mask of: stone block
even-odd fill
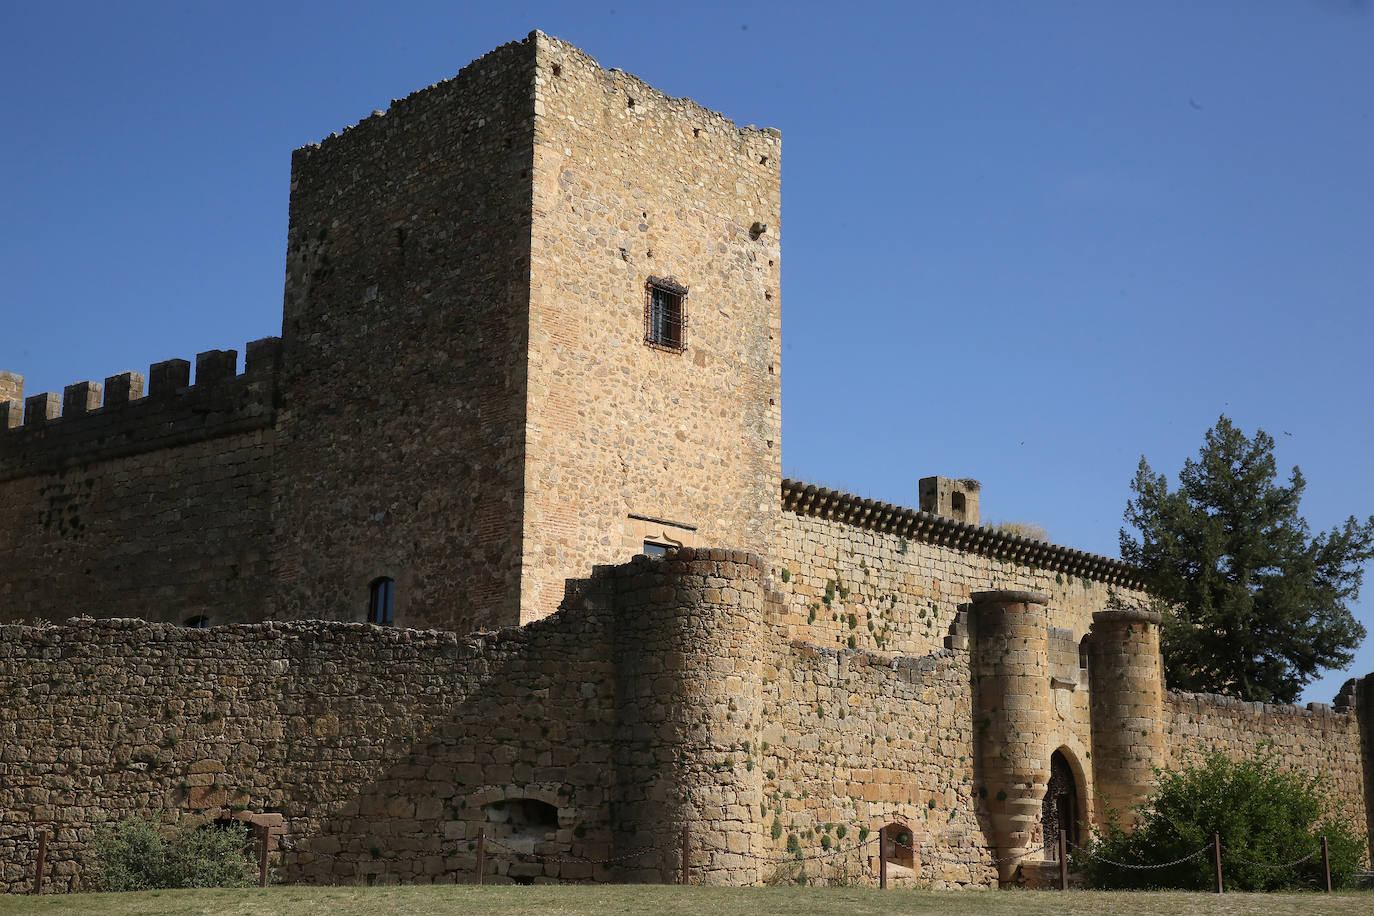
[[[36,427],[58,418],[61,414],[62,399],[60,395],[52,392],[46,392],[25,399],[24,426],[29,427]]]
[[[182,388],[188,387],[190,383],[190,362],[183,359],[173,359],[151,364],[148,375],[148,396],[153,397],[170,395]]]
[[[143,397],[145,380],[143,374],[130,371],[106,378],[104,385],[104,402],[106,406],[125,404]]]
[[[83,381],[66,386],[64,390],[62,413],[64,417],[73,417],[82,415],[101,406],[102,394],[102,384],[89,381]]]

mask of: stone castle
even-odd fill
[[[1099,822],[1105,801],[1125,810],[1148,793],[1154,770],[1213,747],[1239,755],[1268,740],[1286,760],[1330,775],[1352,819],[1374,812],[1374,679],[1350,683],[1335,705],[1271,706],[1166,690],[1159,665],[1158,619],[1128,564],[980,526],[977,482],[927,477],[911,510],[781,478],[780,137],[664,94],[538,31],[293,156],[282,336],[223,351],[182,359],[24,399],[22,377],[0,372],[0,740],[0,889],[27,890],[36,832],[47,830],[56,886],[81,887],[85,844],[100,821],[136,813],[194,825],[224,815],[264,825],[277,873],[288,882],[472,881],[478,830],[490,838],[488,875],[503,881],[665,881],[678,875],[682,826],[688,826],[693,882],[753,884],[788,878],[872,882],[873,836],[888,825],[895,879],[934,888],[1035,883],[1054,856],[1046,838]]]

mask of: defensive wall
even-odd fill
[[[1353,825],[1366,825],[1374,832],[1369,816],[1374,813],[1374,754],[1369,742],[1374,738],[1374,674],[1347,682],[1333,704],[1311,703],[1303,706],[1252,702],[1219,695],[1167,691],[1164,698],[1165,728],[1165,768],[1176,768],[1198,760],[1208,752],[1219,751],[1236,760],[1264,749],[1281,762],[1326,777],[1335,805]]]
[[[199,630],[129,619],[75,620],[61,626],[0,626],[0,851],[0,887],[20,892],[31,878],[36,825],[55,832],[47,854],[57,890],[81,886],[83,852],[97,823],[133,814],[163,814],[171,821],[198,825],[226,810],[281,814],[284,831],[272,859],[282,880],[304,882],[472,880],[477,825],[490,831],[498,880],[667,881],[677,867],[679,824],[695,825],[699,879],[712,883],[750,883],[758,870],[739,853],[761,852],[759,770],[746,770],[739,747],[753,742],[760,729],[761,561],[738,551],[684,550],[672,559],[608,568],[571,587],[562,612],[526,627],[470,635],[319,621],[225,626]],[[580,863],[522,864],[495,846],[606,861],[647,846],[657,851],[609,869]]]
[[[282,834],[272,860],[283,881],[472,881],[476,830],[487,829],[495,881],[674,881],[682,823],[691,828],[694,881],[757,884],[806,874],[821,881],[872,881],[876,849],[850,849],[885,825],[903,831],[914,854],[891,848],[893,881],[921,886],[976,887],[1042,883],[1052,754],[1071,760],[1078,811],[1091,823],[1098,790],[1120,807],[1144,797],[1156,763],[1172,765],[1211,745],[1241,755],[1268,739],[1283,760],[1328,775],[1352,817],[1365,818],[1370,763],[1369,679],[1344,691],[1337,707],[1274,707],[1164,691],[1159,679],[1157,617],[1126,607],[1091,614],[1085,671],[1077,642],[1053,625],[1074,593],[1013,588],[1074,575],[1073,590],[1108,589],[1100,559],[998,536],[962,556],[952,551],[974,526],[903,509],[886,521],[830,519],[833,552],[816,545],[790,560],[881,584],[806,593],[806,576],[769,574],[762,559],[737,551],[684,548],[570,581],[560,613],[522,627],[469,635],[317,621],[191,629],[132,620],[75,620],[56,627],[0,627],[0,878],[10,891],[26,888],[35,826],[56,830],[49,852],[59,888],[75,888],[83,878],[81,854],[97,822],[138,812],[195,825],[224,812],[282,818]],[[879,602],[895,588],[939,579],[938,640],[915,624],[877,645]],[[1020,549],[1063,570],[1023,566],[988,580],[990,555]],[[815,602],[841,618],[808,632],[798,618]],[[798,863],[797,851],[847,853]],[[887,546],[846,555],[868,537]],[[1096,565],[1099,577],[1086,589],[1081,576]]]
[[[194,386],[188,360],[176,359],[152,364],[146,376],[133,372],[67,386],[62,396],[50,393],[23,398],[23,378],[6,372],[0,418],[0,531],[4,531],[5,565],[0,584],[4,620],[20,620],[83,613],[162,619],[179,623],[199,615],[213,615],[217,621],[271,619],[271,460],[275,439],[279,340],[270,338],[248,343],[243,373],[237,373],[237,351],[211,351],[197,355]]]

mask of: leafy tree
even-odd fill
[[[1227,887],[1236,890],[1324,889],[1319,837],[1327,837],[1334,887],[1350,887],[1366,849],[1364,835],[1332,812],[1333,792],[1321,777],[1282,766],[1271,751],[1234,762],[1215,750],[1198,764],[1176,772],[1157,771],[1159,781],[1153,794],[1139,810],[1136,830],[1125,833],[1110,808],[1106,830],[1095,834],[1085,850],[1075,851],[1074,863],[1097,888],[1172,888],[1203,891],[1214,889],[1215,874],[1211,845],[1214,832],[1222,837],[1222,874]],[[1124,868],[1119,865],[1167,865],[1159,868]]]
[[[1142,459],[1131,486],[1135,496],[1127,504],[1125,520],[1140,536],[1123,527],[1120,536],[1122,558],[1143,568],[1150,591],[1160,599],[1163,621],[1161,641],[1167,683],[1178,689],[1227,693],[1247,699],[1291,703],[1321,669],[1347,667],[1366,631],[1346,606],[1358,597],[1365,562],[1374,556],[1374,517],[1361,524],[1352,516],[1343,524],[1313,538],[1298,511],[1306,481],[1295,466],[1286,487],[1277,481],[1272,438],[1261,430],[1249,439],[1223,415],[1207,434],[1197,460],[1186,459],[1176,491]]]

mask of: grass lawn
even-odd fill
[[[34,897],[0,896],[1,914],[78,914],[82,916],[165,916],[169,914],[215,914],[219,916],[324,913],[334,916],[383,913],[392,916],[407,914],[612,914],[651,913],[658,916],[702,913],[747,916],[762,914],[907,914],[1036,916],[1069,913],[1109,916],[1212,914],[1277,914],[1287,916],[1351,916],[1374,913],[1374,894],[1227,894],[1019,891],[941,892],[855,888],[727,888],[652,886],[443,886],[327,887],[284,886],[266,889],[157,891],[115,894],[81,894]]]

